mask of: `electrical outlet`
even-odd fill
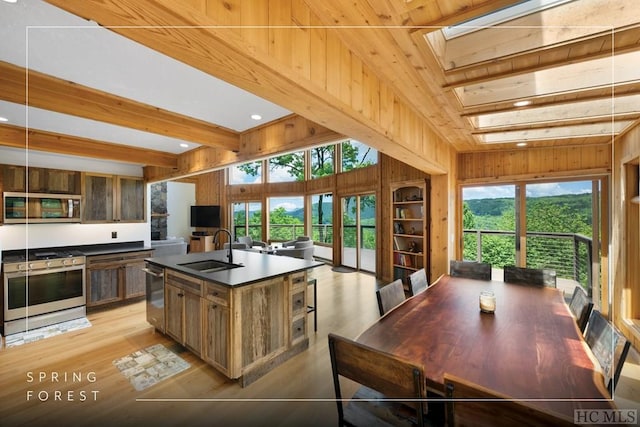
[[[117,231],[112,231],[111,236],[113,239],[117,238]]]

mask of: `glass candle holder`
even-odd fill
[[[496,306],[496,301],[494,293],[491,291],[482,291],[480,294],[479,303],[481,312],[488,313],[494,313]]]

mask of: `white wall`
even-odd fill
[[[185,241],[189,243],[189,237],[194,229],[190,225],[190,206],[195,205],[196,196],[195,195],[195,184],[191,183],[170,182],[170,180],[167,184],[167,211],[170,215],[167,219],[167,238],[176,237],[184,237]]]
[[[113,243],[144,240],[146,245],[150,245],[150,224],[142,223],[79,224],[72,223],[27,224],[6,224],[0,226],[0,250],[7,250],[61,246]],[[142,176],[142,167],[137,165],[89,159],[78,157],[44,153],[31,150],[23,150],[0,147],[0,164],[8,164],[37,167],[42,167],[132,176]],[[117,232],[117,238],[113,239],[110,235],[113,231]]]

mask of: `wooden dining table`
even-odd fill
[[[575,409],[606,409],[615,408],[604,385],[603,377],[596,361],[581,334],[560,290],[555,288],[519,285],[496,281],[486,281],[447,276],[443,276],[426,290],[408,299],[385,315],[356,338],[356,341],[403,358],[424,367],[427,390],[444,395],[444,374],[448,373],[519,400],[527,401],[543,410],[549,410],[573,417]],[[496,308],[493,314],[481,312],[479,308],[479,294],[485,290],[494,292],[496,299]]]

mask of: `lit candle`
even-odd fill
[[[481,291],[479,302],[481,311],[487,313],[494,313],[496,306],[496,301],[494,293],[491,291]]]

